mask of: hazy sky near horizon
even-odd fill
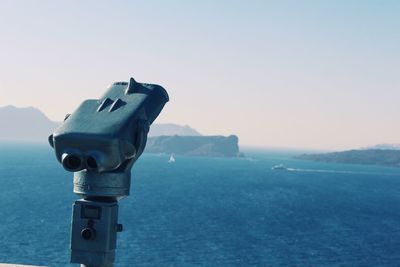
[[[190,125],[204,134],[238,134],[241,145],[334,149],[353,148],[381,143],[400,143],[400,1],[198,1],[14,1],[0,1],[0,105],[36,106],[54,120],[62,120],[65,114],[74,110],[84,99],[100,97],[110,83],[133,76],[137,81],[160,84],[168,90],[171,99],[157,121]]]

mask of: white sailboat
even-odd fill
[[[175,159],[173,155],[174,154],[171,154],[169,159],[168,163],[175,163]]]

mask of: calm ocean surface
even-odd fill
[[[168,156],[146,154],[134,165],[131,196],[121,201],[119,222],[124,225],[124,232],[118,234],[117,257],[116,266],[332,266],[400,266],[400,169],[370,166],[315,163],[290,159],[290,153],[256,152],[247,152],[247,159],[228,159],[185,157],[176,156],[176,164],[167,164]],[[57,266],[77,266],[69,264],[69,236],[71,205],[77,197],[72,192],[72,174],[65,171],[56,161],[52,150],[45,145],[22,145],[1,143],[0,151],[0,262]],[[282,163],[294,171],[272,171],[271,166]]]

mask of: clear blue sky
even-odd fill
[[[238,134],[242,145],[339,149],[350,148],[388,142],[400,143],[400,1],[166,1],[0,1],[0,105],[37,106],[53,120],[61,120],[65,113],[71,112],[83,99],[100,97],[110,83],[117,80],[127,80],[131,75],[138,81],[161,84],[168,90],[171,99],[157,121],[190,125],[204,134]]]

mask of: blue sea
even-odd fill
[[[400,266],[400,169],[374,166],[317,163],[292,159],[292,152],[246,151],[246,158],[231,159],[176,156],[175,164],[168,164],[168,155],[143,155],[133,168],[133,176],[130,196],[120,201],[120,211],[119,222],[124,225],[124,231],[118,234],[116,266],[332,266]],[[69,238],[71,206],[77,196],[72,193],[72,174],[67,172],[57,163],[50,147],[43,145],[1,143],[0,151],[0,262],[54,266],[78,266],[69,264]],[[290,171],[271,170],[272,166],[283,163]]]

